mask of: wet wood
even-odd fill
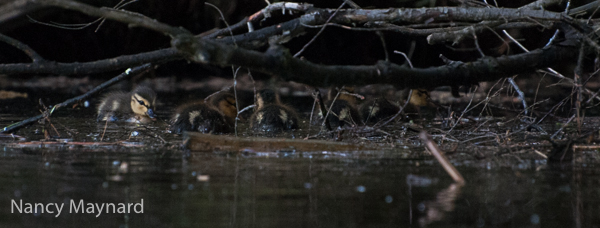
[[[442,150],[438,146],[424,130],[419,134],[419,138],[423,141],[425,145],[445,170],[453,179],[457,184],[461,185],[465,185],[465,180],[458,170],[456,169],[444,154]]]
[[[298,139],[276,138],[250,137],[239,137],[220,135],[203,134],[195,132],[186,132],[184,135],[184,146],[192,151],[243,151],[277,152],[278,151],[347,151],[370,150],[380,150],[385,149],[374,146],[357,143],[356,144],[341,142],[336,142],[321,140],[308,140]]]
[[[144,147],[145,144],[141,142],[131,142],[127,141],[111,142],[77,142],[55,141],[31,141],[29,142],[21,142],[11,143],[7,144],[8,147],[17,148],[56,148],[64,146],[70,147],[68,146],[92,147],[110,147],[114,146],[133,147]]]

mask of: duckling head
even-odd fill
[[[222,112],[224,116],[225,116],[229,118],[234,118],[238,115],[237,114],[236,100],[233,94],[227,92],[223,92],[214,96],[209,100],[210,104]]]
[[[336,96],[337,94],[337,100],[343,100],[347,101],[352,104],[356,104],[356,97],[352,95],[351,94],[355,92],[355,91],[354,87],[344,87],[340,88],[331,88],[328,93],[328,100],[333,100]]]
[[[147,87],[138,87],[132,92],[131,99],[131,107],[134,113],[138,115],[145,116],[153,120],[156,120],[156,116],[154,112],[155,103],[156,99],[156,93],[151,89]]]
[[[269,104],[278,104],[280,103],[280,99],[277,93],[271,89],[263,89],[257,93],[257,99],[256,101],[257,109],[260,109]]]
[[[409,102],[411,105],[418,106],[426,106],[428,105],[428,101],[430,94],[428,90],[418,88],[420,89],[412,89],[412,94]]]

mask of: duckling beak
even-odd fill
[[[146,113],[150,119],[151,118],[152,120],[156,120],[156,116],[153,110],[154,109],[151,109],[149,108]]]

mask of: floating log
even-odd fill
[[[371,150],[381,150],[382,148],[372,145],[368,145],[356,143],[334,142],[322,140],[313,140],[278,138],[248,137],[237,137],[225,135],[220,135],[204,134],[196,132],[186,132],[184,135],[184,143],[185,147],[192,151],[205,151],[209,152],[216,151],[225,151],[229,152],[242,151],[278,152],[293,151],[299,152],[316,151],[348,151]]]

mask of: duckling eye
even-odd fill
[[[138,103],[143,106],[145,106],[145,103],[142,101],[138,100]]]

